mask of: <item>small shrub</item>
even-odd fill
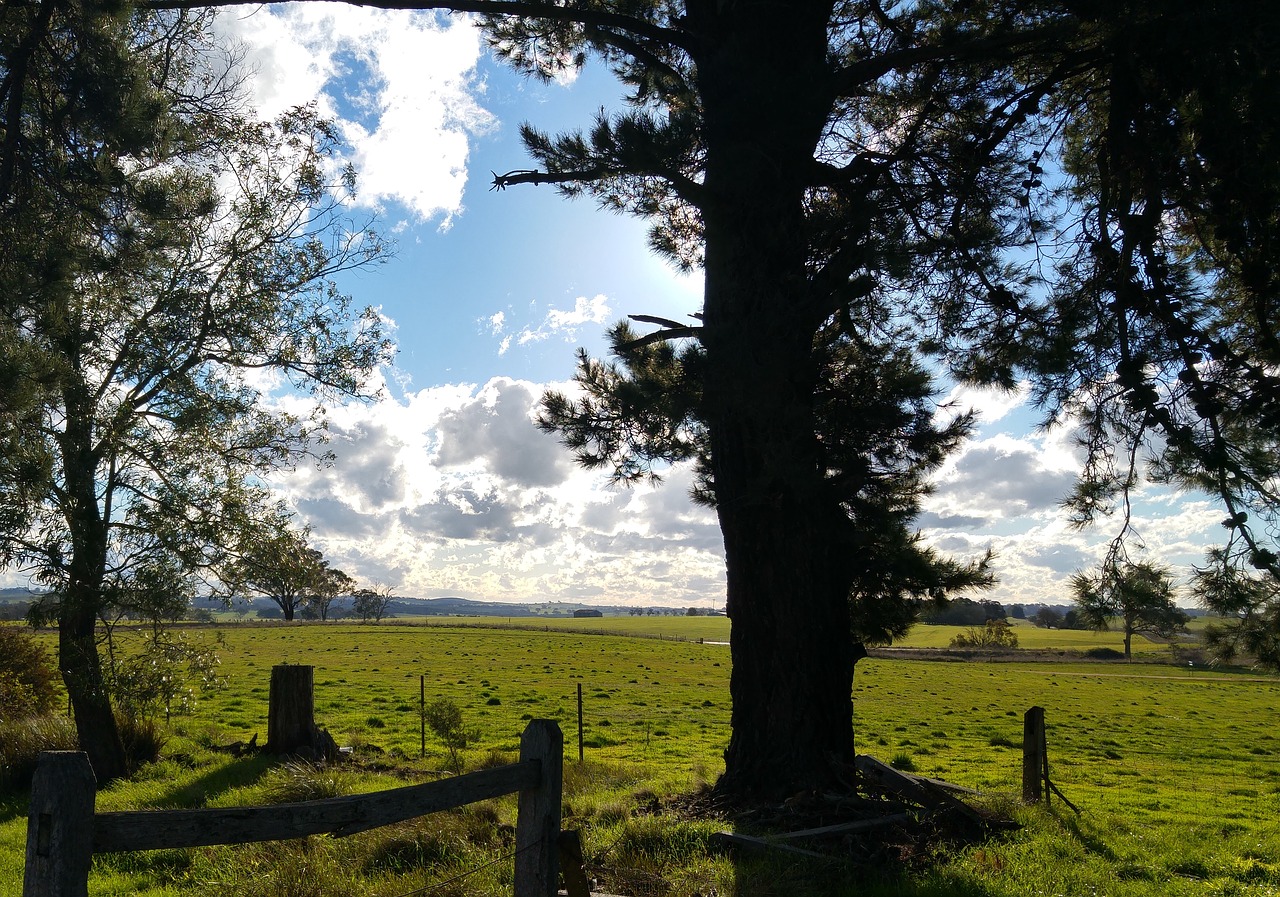
[[[957,635],[951,640],[951,648],[973,648],[986,650],[1007,651],[1016,649],[1018,645],[1018,638],[1016,633],[1006,620],[988,620],[983,628],[971,628],[965,633]]]
[[[460,775],[463,771],[463,763],[462,752],[478,737],[478,733],[467,730],[464,726],[461,710],[456,703],[448,699],[439,699],[423,707],[423,718],[429,729],[442,741],[449,753],[451,764],[455,773]]]
[[[905,772],[915,772],[917,767],[911,754],[904,751],[898,751],[890,761],[890,766],[898,770]]]
[[[23,627],[16,625],[0,625],[0,721],[26,716],[39,716],[53,711],[59,696],[57,668],[42,645]]]

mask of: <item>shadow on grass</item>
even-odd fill
[[[231,790],[252,785],[258,782],[266,772],[276,764],[277,759],[264,753],[235,760],[192,779],[180,782],[157,798],[156,803],[159,808],[197,808],[205,806],[216,797]]]
[[[0,824],[4,824],[19,818],[27,818],[29,806],[29,791],[21,794],[8,794],[0,797]]]
[[[796,859],[779,862],[739,856],[734,861],[735,894],[739,897],[793,897],[799,893],[810,897],[848,897],[851,893],[863,897],[989,897],[996,892],[989,885],[949,869],[909,868],[873,869],[864,863]]]
[[[1082,830],[1076,817],[1058,817],[1064,831],[1081,844],[1087,852],[1101,857],[1110,862],[1117,862],[1119,858],[1109,845],[1096,834]]]

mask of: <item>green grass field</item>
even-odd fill
[[[447,766],[446,754],[428,732],[426,758],[420,758],[419,677],[424,677],[427,701],[444,696],[458,703],[477,738],[467,766],[510,760],[528,718],[558,719],[566,735],[565,826],[582,829],[590,868],[613,893],[641,895],[889,894],[975,897],[1205,895],[1256,897],[1280,894],[1280,679],[1151,663],[935,662],[878,657],[859,662],[854,683],[857,750],[986,792],[1007,806],[1020,789],[1022,717],[1033,704],[1045,707],[1052,779],[1083,812],[1078,818],[1061,804],[1013,810],[1023,828],[986,844],[943,853],[923,869],[887,865],[872,880],[818,863],[733,861],[708,849],[709,834],[732,823],[691,821],[654,810],[665,796],[693,791],[719,774],[729,733],[729,656],[724,618],[616,618],[537,622],[537,629],[482,628],[435,620],[428,625],[259,625],[221,628],[227,688],[204,699],[195,715],[173,718],[165,760],[99,795],[99,809],[256,803],[313,794],[392,787],[406,776],[434,775]],[[515,809],[510,799],[349,839],[317,838],[271,845],[96,857],[91,894],[320,896],[324,895],[501,894],[510,884],[503,835]],[[315,666],[317,721],[361,759],[359,766],[322,773],[272,765],[264,758],[236,759],[210,749],[265,732],[270,667],[283,662]],[[25,801],[16,795],[0,805],[0,897],[18,896],[25,835]],[[577,687],[583,687],[586,764],[577,765]]]
[[[649,617],[613,616],[598,618],[518,618],[483,617],[477,618],[437,617],[412,618],[410,625],[463,626],[486,628],[508,627],[535,630],[555,630],[590,633],[613,633],[632,636],[689,640],[728,641],[731,624],[727,617]],[[1021,649],[1083,652],[1100,648],[1123,651],[1123,634],[1118,631],[1104,631],[1042,629],[1024,620],[1011,620]],[[907,648],[947,648],[955,636],[969,632],[969,626],[916,625],[896,646]],[[1170,644],[1135,634],[1132,645],[1135,656],[1150,660],[1170,656]],[[1183,646],[1194,644],[1197,632],[1206,624],[1205,618],[1199,618],[1190,625],[1191,633],[1177,641]]]

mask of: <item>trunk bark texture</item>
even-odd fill
[[[68,581],[61,599],[59,619],[59,660],[65,686],[69,694],[80,747],[87,754],[99,786],[128,774],[126,753],[116,723],[97,648],[96,635],[97,616],[102,607],[107,551],[107,520],[99,505],[95,477],[97,465],[92,446],[92,416],[86,391],[72,387],[65,394],[68,424],[62,436],[61,448],[68,497],[65,514],[71,541]]]
[[[810,286],[804,200],[813,160],[831,105],[825,61],[830,4],[764,2],[728,4],[690,2],[694,33],[717,35],[713,47],[696,60],[706,122],[706,278],[704,343],[707,355],[705,411],[711,439],[714,483],[728,566],[728,612],[732,620],[732,732],[721,789],[745,796],[779,796],[828,785],[853,757],[851,692],[855,650],[850,631],[848,551],[842,537],[849,523],[825,484],[814,420],[814,333],[831,311]]]

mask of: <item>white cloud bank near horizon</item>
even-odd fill
[[[546,385],[495,377],[484,384],[429,387],[394,399],[333,409],[330,414],[332,467],[306,467],[273,481],[312,529],[312,539],[333,563],[364,581],[392,585],[400,594],[424,597],[451,595],[497,601],[579,600],[605,603],[722,606],[724,586],[723,555],[715,514],[688,501],[689,472],[677,467],[660,489],[608,487],[597,473],[578,470],[557,440],[535,429],[533,411]]]
[[[600,473],[578,469],[555,439],[535,427],[536,404],[546,388],[571,389],[571,384],[542,384],[495,376],[486,383],[434,386],[367,405],[346,406],[331,412],[333,467],[308,468],[278,480],[282,491],[313,529],[313,538],[335,565],[365,581],[392,585],[399,594],[426,597],[449,595],[496,601],[581,601],[614,604],[720,607],[724,596],[723,548],[715,514],[689,501],[690,470],[674,468],[660,487],[610,487]],[[971,559],[992,548],[999,583],[987,597],[1006,603],[1070,603],[1066,582],[1071,573],[1097,563],[1112,532],[1107,521],[1083,533],[1070,527],[1060,504],[1075,475],[1065,435],[985,433],[966,444],[938,475],[919,524],[927,540],[946,554]],[[1184,566],[1198,561],[1222,516],[1209,502],[1148,489],[1133,524],[1152,557]]]

